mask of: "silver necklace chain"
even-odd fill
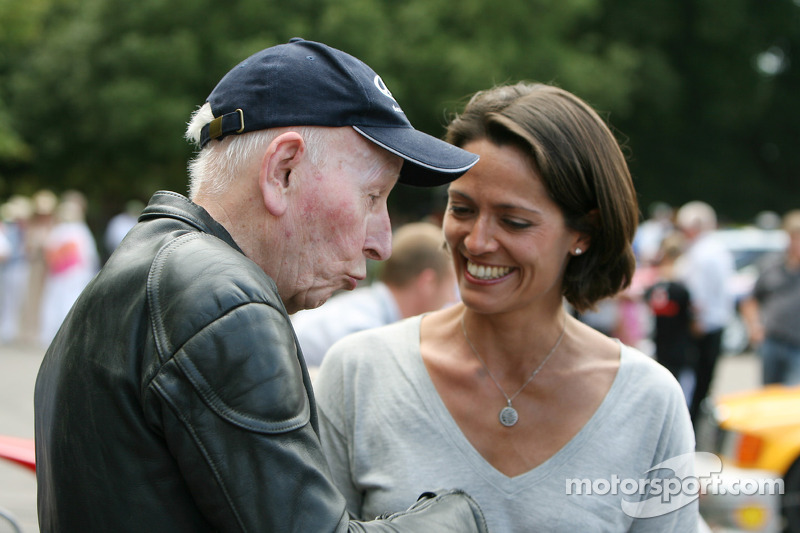
[[[462,331],[466,341],[473,353],[480,362],[486,371],[488,376],[503,395],[507,401],[507,406],[502,409],[499,414],[499,419],[502,424],[507,427],[515,425],[518,420],[518,413],[512,405],[512,401],[526,388],[540,371],[559,346],[564,336],[566,327],[566,316],[564,319],[564,324],[561,332],[556,342],[542,361],[525,382],[513,395],[508,396],[489,370],[486,364],[467,335],[463,313],[461,319]]]

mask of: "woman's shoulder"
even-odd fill
[[[626,381],[634,387],[651,392],[667,393],[667,397],[672,397],[684,401],[683,392],[680,385],[671,372],[653,358],[636,348],[620,342],[621,371],[625,373],[627,377]]]
[[[334,343],[334,347],[344,347],[351,351],[363,347],[373,347],[377,345],[395,345],[398,343],[405,343],[418,338],[420,319],[419,315],[384,325],[370,328],[349,334]]]
[[[667,369],[660,364],[652,357],[637,348],[619,341],[620,347],[620,357],[622,365],[629,365],[633,371],[652,377],[655,379],[660,379],[667,375],[672,376]]]
[[[395,360],[403,354],[413,350],[419,343],[419,332],[420,316],[408,318],[389,324],[364,330],[349,334],[335,342],[329,349],[322,362],[322,367],[333,365],[348,367],[376,366],[384,366],[388,361]]]

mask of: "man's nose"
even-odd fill
[[[382,261],[390,257],[392,250],[392,231],[388,211],[384,211],[381,215],[377,217],[373,220],[368,228],[367,237],[364,249],[364,255],[370,259]]]

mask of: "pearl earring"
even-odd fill
[[[576,248],[575,251],[575,255],[581,255],[583,252],[584,251],[580,248]]]

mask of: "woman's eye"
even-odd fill
[[[452,214],[457,216],[469,214],[471,212],[470,208],[463,206],[456,205],[452,205],[448,208]]]
[[[504,222],[506,225],[514,229],[524,229],[528,228],[532,225],[530,222],[514,219],[505,219]]]

